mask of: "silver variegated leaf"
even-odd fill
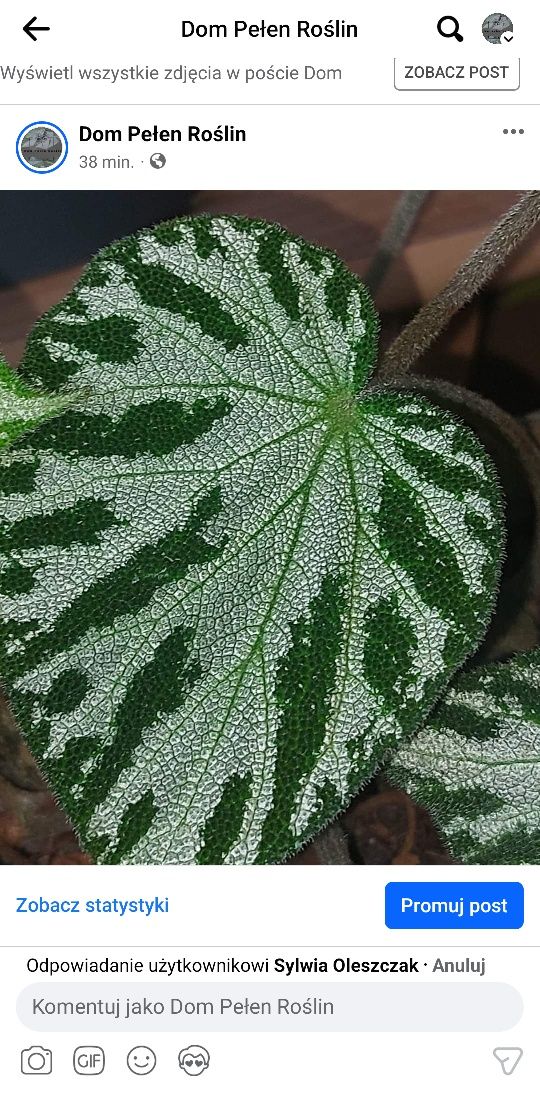
[[[113,245],[96,258],[70,296],[37,324],[22,369],[27,380],[57,394],[85,390],[85,403],[17,443],[0,468],[3,674],[23,730],[89,852],[102,862],[273,862],[291,855],[344,806],[392,746],[418,726],[450,677],[481,637],[492,609],[499,565],[501,530],[499,491],[490,462],[472,434],[456,420],[417,396],[367,388],[376,353],[377,321],[366,290],[335,256],[268,224],[231,218],[195,219],[168,223]]]
[[[490,864],[540,864],[540,650],[515,657],[506,663],[491,665],[459,674],[419,734],[402,745],[387,772],[391,780],[407,790],[415,800],[430,810],[455,858],[467,863]]]

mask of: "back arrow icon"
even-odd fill
[[[23,28],[23,30],[33,41],[37,41],[37,37],[36,37],[34,32],[45,31],[49,31],[51,27],[45,27],[35,26],[36,21],[37,17],[32,17]]]

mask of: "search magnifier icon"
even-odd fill
[[[460,27],[458,19],[455,16],[447,15],[440,18],[437,24],[438,33],[445,38],[454,38],[459,42],[463,42],[464,39],[460,32]]]

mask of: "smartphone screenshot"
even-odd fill
[[[8,1093],[162,1090],[207,1093],[476,1090],[536,1093],[540,1087],[540,359],[539,10],[519,0],[501,12],[478,0],[453,4],[257,3],[70,4],[5,2],[0,14],[0,864],[0,966],[1,1088]]]

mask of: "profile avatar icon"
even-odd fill
[[[205,1071],[209,1067],[210,1055],[206,1048],[199,1045],[190,1045],[180,1051],[178,1058],[180,1068],[187,1074],[191,1076],[198,1076]]]
[[[513,41],[513,24],[511,19],[506,15],[502,13],[492,13],[484,19],[482,26],[482,33],[487,42],[497,45],[505,43],[509,43]]]
[[[68,149],[67,137],[60,127],[51,122],[36,122],[28,125],[18,134],[16,145],[17,155],[20,163],[28,170],[34,173],[41,174],[49,173],[59,168],[65,161]]]

